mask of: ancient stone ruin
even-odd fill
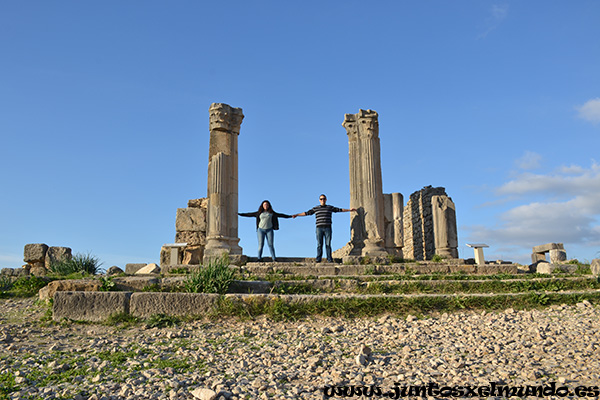
[[[372,110],[361,110],[356,114],[346,114],[343,125],[347,132],[349,144],[349,156],[351,208],[355,208],[359,211],[351,216],[351,240],[347,245],[333,254],[337,257],[345,257],[344,262],[358,256],[377,257],[392,255],[406,259],[425,260],[431,259],[436,254],[444,258],[458,258],[458,242],[455,205],[442,187],[434,188],[428,186],[412,194],[406,206],[403,205],[403,196],[399,193],[384,194],[382,188],[382,174],[381,170],[378,113]]]
[[[442,257],[451,258],[458,258],[458,242],[455,207],[450,197],[448,197],[443,187],[434,188],[427,186],[411,195],[404,209],[404,240],[403,255],[405,259],[425,260],[430,259],[436,254]]]
[[[210,135],[207,194],[208,199],[207,210],[207,224],[206,245],[204,251],[204,259],[218,257],[225,253],[231,256],[242,256],[242,249],[239,245],[238,227],[238,137],[244,116],[241,108],[234,108],[222,103],[213,103],[210,107]]]
[[[567,255],[563,243],[549,243],[533,247],[532,254],[532,263],[547,262],[546,257],[546,253],[549,253],[550,257],[550,263],[557,264],[563,262],[567,260]]]
[[[442,187],[435,188],[428,186],[412,194],[407,204],[403,204],[404,199],[401,193],[383,194],[378,115],[374,110],[359,110],[358,114],[345,114],[343,125],[348,135],[350,184],[350,207],[359,210],[351,215],[350,240],[346,246],[334,252],[334,257],[356,262],[361,257],[386,259],[392,256],[406,259],[427,260],[436,255],[446,258],[458,258],[458,244],[455,205]],[[241,108],[234,108],[226,104],[214,103],[210,106],[210,134],[207,194],[206,198],[190,200],[187,208],[177,209],[175,243],[162,245],[161,254],[161,265],[197,265],[226,253],[234,263],[246,260],[239,245],[238,228],[238,137],[244,116]]]
[[[68,260],[72,258],[72,252],[71,248],[65,247],[53,246],[51,247],[43,243],[38,243],[34,244],[27,244],[24,248],[24,262],[27,264],[23,267],[29,270],[32,275],[44,275],[50,267],[53,262],[64,260]]]

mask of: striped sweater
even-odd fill
[[[332,212],[342,212],[343,209],[329,205],[320,205],[306,211],[306,215],[311,215],[315,214],[316,218],[316,227],[330,227],[332,224]]]

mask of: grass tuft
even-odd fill
[[[85,254],[77,253],[70,259],[64,259],[52,262],[49,268],[50,272],[62,276],[78,273],[83,273],[91,275],[95,275],[100,272],[100,267],[102,264],[97,257],[93,256],[90,254]]]
[[[229,257],[226,255],[218,259],[212,260],[207,265],[188,276],[184,284],[186,292],[193,293],[212,293],[225,294],[233,280],[235,275],[235,271],[229,267]]]

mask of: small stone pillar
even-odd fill
[[[350,193],[350,208],[356,208],[359,212],[351,214],[351,230],[350,255],[357,256],[386,256],[385,242],[386,234],[385,230],[384,201],[382,186],[378,116],[377,112],[370,110],[361,110],[356,114],[345,114],[343,125],[347,132],[349,145]]]
[[[403,238],[403,196],[399,193],[393,193],[391,194],[384,194],[385,216],[385,230],[386,234],[385,243],[386,250],[390,254],[398,256],[402,256]]]
[[[451,198],[445,195],[435,195],[431,197],[435,247],[435,253],[445,258],[458,258],[458,243],[455,206]]]
[[[239,245],[238,225],[238,137],[244,116],[241,108],[234,108],[222,103],[213,103],[210,107],[210,136],[207,195],[208,199],[207,220],[207,243],[204,252],[204,260],[219,257],[226,253],[230,255],[242,255],[242,249]]]
[[[484,244],[465,244],[469,247],[473,248],[474,250],[475,261],[477,265],[485,265],[485,262],[483,248],[485,248],[489,247],[488,245]]]

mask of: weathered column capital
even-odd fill
[[[354,138],[358,136],[358,128],[355,114],[345,114],[344,121],[341,125],[345,128],[350,139]]]
[[[378,112],[371,110],[366,110],[360,109],[358,114],[355,115],[357,119],[359,136],[362,138],[378,138],[379,134]]]
[[[237,134],[239,135],[240,131],[240,127],[244,116],[241,108],[235,108],[223,103],[212,103],[209,109],[209,129],[212,131],[225,131]]]

